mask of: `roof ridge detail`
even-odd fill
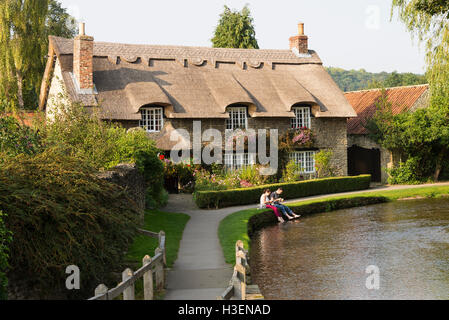
[[[185,46],[161,45],[137,44],[128,44],[94,41],[94,56],[100,57],[123,56],[137,56],[143,58],[171,58],[175,59],[200,58],[204,60],[213,59],[217,61],[249,61],[254,65],[259,65],[263,62],[269,63],[269,62],[301,64],[305,63],[316,64],[322,64],[321,60],[316,52],[312,50],[309,51],[310,56],[303,56],[299,57],[288,49],[252,49],[220,48]],[[50,41],[54,43],[58,54],[73,54],[73,39],[50,36]]]
[[[365,92],[380,91],[383,89],[387,90],[402,89],[418,87],[429,87],[429,84],[420,84],[418,85],[399,86],[394,87],[378,88],[368,89],[349,91],[343,93],[345,94],[354,93]]]

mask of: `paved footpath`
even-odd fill
[[[199,210],[194,203],[191,195],[171,195],[167,206],[163,211],[185,213],[191,217],[185,229],[180,245],[178,256],[173,268],[168,272],[168,286],[165,300],[215,300],[224,290],[228,285],[233,272],[233,266],[226,264],[218,237],[218,227],[221,220],[235,212],[246,209],[255,208],[257,204],[227,208],[216,210]],[[287,203],[297,202],[328,197],[386,190],[414,189],[424,186],[434,186],[449,185],[449,183],[445,183],[411,186],[398,186],[376,187],[368,190],[310,197],[287,201]]]

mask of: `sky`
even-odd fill
[[[263,0],[94,0],[60,0],[63,6],[78,20],[86,23],[86,33],[99,41],[141,44],[200,46],[210,47],[214,31],[224,6],[240,10],[247,3],[254,19],[257,40],[261,49],[289,49],[289,36],[297,35],[297,22],[305,23],[305,32],[309,37],[309,47],[317,52],[325,65],[347,69],[364,69],[369,72],[394,71],[402,72],[425,73],[425,49],[412,39],[411,35],[397,17],[390,18],[391,0],[277,0],[273,1]]]

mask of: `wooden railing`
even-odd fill
[[[216,299],[221,300],[263,300],[264,298],[261,294],[258,285],[248,285],[250,272],[249,259],[248,251],[244,249],[244,245],[242,241],[238,240],[236,244],[236,264],[234,268],[234,272],[232,278],[228,287],[221,296]]]
[[[112,289],[108,289],[104,284],[100,284],[95,290],[95,296],[88,300],[113,300],[123,293],[123,300],[135,300],[135,289],[134,285],[137,280],[143,277],[143,282],[144,300],[153,300],[154,296],[153,273],[155,280],[156,290],[159,291],[163,289],[165,285],[164,267],[166,266],[166,255],[165,244],[166,238],[164,232],[156,233],[144,230],[137,230],[142,234],[153,238],[157,238],[159,242],[158,248],[156,248],[154,257],[152,258],[147,254],[143,259],[143,266],[135,272],[128,268],[122,272],[122,282]]]

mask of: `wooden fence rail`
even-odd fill
[[[122,282],[112,289],[108,289],[104,284],[100,284],[95,290],[95,296],[88,300],[112,300],[122,294],[123,294],[123,300],[135,300],[135,292],[134,283],[141,278],[143,278],[143,282],[144,300],[153,300],[154,296],[153,279],[153,274],[155,279],[156,289],[158,291],[164,288],[165,282],[164,268],[166,265],[166,254],[165,245],[166,237],[163,231],[156,233],[150,231],[138,229],[139,233],[157,239],[159,244],[155,251],[155,255],[151,258],[148,254],[142,259],[142,267],[134,272],[129,268],[123,271],[122,276]]]
[[[264,298],[261,294],[258,285],[248,285],[248,276],[250,272],[249,260],[248,251],[244,249],[243,242],[239,240],[236,244],[236,264],[234,268],[234,272],[229,285],[225,290],[221,296],[216,299],[221,300],[263,300]]]

